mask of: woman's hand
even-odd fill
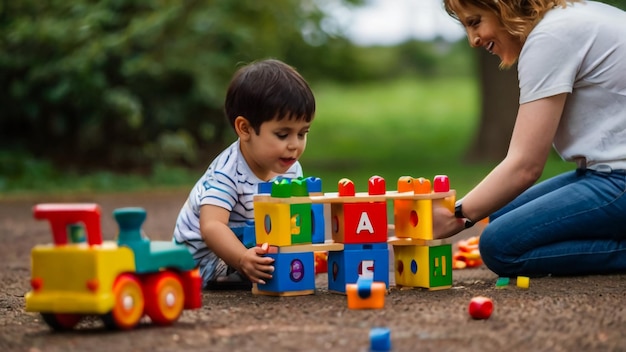
[[[465,219],[456,218],[453,212],[452,212],[444,205],[437,202],[433,202],[433,239],[441,239],[453,236],[465,229]]]

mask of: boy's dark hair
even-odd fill
[[[278,60],[268,59],[249,64],[239,69],[233,77],[227,91],[224,108],[226,116],[233,128],[236,117],[243,116],[248,120],[257,134],[260,132],[260,127],[263,122],[269,121],[275,118],[279,120],[285,118],[298,120],[303,119],[309,123],[314,117],[315,111],[315,100],[312,92],[308,84],[300,74],[292,67]]]

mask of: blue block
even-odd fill
[[[256,246],[257,244],[256,242],[255,225],[254,221],[250,220],[246,220],[246,225],[244,228],[243,234],[243,238],[242,242],[246,248],[251,248]]]
[[[231,227],[231,229],[238,239],[243,243],[246,248],[251,248],[256,246],[255,223],[251,220],[247,220],[245,226],[241,227]]]
[[[257,288],[262,291],[281,293],[294,291],[315,290],[315,283],[314,252],[301,252],[299,253],[276,253],[266,254],[266,256],[274,258],[274,266],[275,270],[272,279],[266,280],[266,284],[258,284]]]
[[[344,250],[371,250],[388,249],[388,245],[386,241],[382,243],[374,243],[352,244],[344,244]]]
[[[324,208],[324,204],[311,204],[311,223],[312,227],[311,231],[312,243],[316,244],[325,243],[325,229]]]
[[[260,194],[271,194],[272,184],[272,182],[262,182],[257,185],[257,193]]]
[[[370,337],[370,352],[391,351],[392,346],[391,342],[390,329],[388,328],[372,328],[369,335]]]
[[[376,282],[384,282],[389,289],[389,250],[387,244],[384,244],[346,245],[343,251],[333,251],[329,252],[328,261],[328,288],[332,291],[346,293],[346,284],[355,284],[361,276],[369,277],[373,269],[373,276],[371,279]],[[364,265],[369,265],[373,263],[373,268],[363,268]],[[368,249],[354,249],[359,247]]]

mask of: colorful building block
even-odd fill
[[[518,276],[516,282],[517,287],[525,289],[528,289],[529,287],[530,282],[530,278],[525,276]]]
[[[369,352],[387,352],[392,350],[392,345],[391,341],[390,328],[372,328],[369,333],[370,343],[370,347]]]
[[[496,282],[496,288],[504,288],[508,286],[510,281],[511,280],[507,277],[499,277]]]
[[[387,288],[389,287],[389,251],[387,243],[361,244],[344,244],[344,251],[330,252],[328,258],[328,286],[329,290],[340,293],[345,293],[346,284],[356,283],[359,278],[370,278],[377,282],[384,282]]]
[[[331,204],[332,232],[332,239],[336,242],[350,244],[375,243],[387,242],[387,230],[388,226],[386,201],[374,201],[364,198],[364,200],[359,202],[349,201]],[[385,194],[385,187],[384,178],[377,176],[372,176],[369,181],[368,195],[379,196]],[[345,196],[350,197],[355,196],[353,182],[347,179],[342,179],[339,183],[339,197]]]
[[[254,215],[256,243],[267,243],[271,245],[282,246],[305,243],[312,243],[311,232],[312,228],[311,205],[306,187],[306,181],[301,179],[293,180],[284,179],[273,183],[270,197],[265,196],[254,202]]]
[[[351,309],[380,309],[384,308],[384,302],[387,289],[385,283],[379,282],[374,282],[373,279],[365,278],[359,278],[355,284],[347,284],[346,289],[348,308]]]
[[[373,202],[371,203],[340,203],[331,205],[332,229],[332,237],[335,242],[350,244],[387,242],[387,210],[385,202]]]
[[[394,214],[395,236],[402,238],[433,239],[432,228],[432,199],[396,199],[394,202]],[[409,176],[403,176],[398,179],[398,192],[426,195],[431,193],[431,184],[429,180],[422,178],[413,178]]]
[[[311,204],[311,237],[312,243],[324,243],[326,238],[327,226],[325,219],[325,204]],[[322,183],[321,178],[309,177],[305,179],[307,185],[307,189],[310,196],[318,196],[323,195],[322,190]]]
[[[266,284],[257,284],[254,294],[282,296],[305,295],[314,293],[315,289],[315,279],[314,256],[314,252],[280,252],[281,249],[274,246],[266,256],[274,258],[274,270],[272,279],[266,280]]]
[[[452,285],[452,248],[451,244],[435,245],[436,246],[420,245],[393,245],[395,268],[394,267],[396,286],[420,287],[435,290],[450,288]]]

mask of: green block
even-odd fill
[[[292,222],[292,229],[294,224],[299,230],[299,233],[292,233],[291,238],[291,244],[305,244],[312,243],[312,216],[311,203],[302,203],[300,204],[291,204],[290,209]]]
[[[447,245],[433,246],[429,248],[429,260],[430,268],[429,279],[431,288],[435,287],[448,286],[452,285],[452,244],[445,244]]]
[[[500,288],[505,287],[509,285],[510,279],[507,277],[499,277],[496,282],[496,287]]]

